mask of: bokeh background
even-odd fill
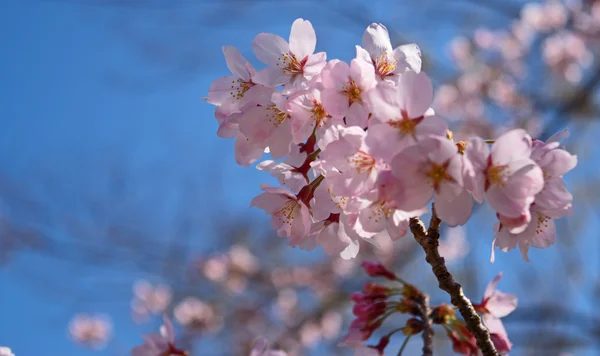
[[[434,303],[449,302],[449,297],[439,290],[422,253],[410,234],[395,244],[384,236],[378,239],[379,247],[363,246],[359,259],[347,262],[315,250],[309,253],[288,247],[270,231],[268,215],[247,205],[260,191],[259,183],[276,183],[267,173],[235,165],[232,141],[217,138],[213,107],[200,100],[213,80],[228,73],[220,46],[234,45],[257,66],[250,44],[257,32],[271,32],[287,38],[294,18],[310,19],[317,31],[317,50],[326,50],[329,57],[350,61],[366,27],[374,21],[387,25],[394,45],[415,42],[422,48],[425,69],[437,87],[435,110],[450,121],[459,137],[475,133],[491,138],[514,126],[527,128],[534,137],[544,139],[567,126],[572,134],[564,144],[579,157],[579,166],[565,178],[575,197],[575,216],[559,220],[556,246],[530,252],[531,263],[525,263],[518,252],[500,253],[490,265],[493,213],[484,207],[477,209],[467,227],[443,230],[443,252],[469,297],[478,300],[494,274],[505,272],[499,289],[519,296],[519,308],[504,320],[516,355],[600,355],[600,282],[599,166],[600,32],[600,1],[424,0],[419,1],[297,0],[7,0],[0,3],[0,341],[18,356],[47,355],[127,355],[143,334],[157,330],[164,312],[174,317],[181,343],[198,355],[245,355],[253,339],[261,335],[295,355],[349,355],[352,351],[336,346],[351,320],[349,293],[361,289],[367,278],[358,265],[364,259],[379,259],[427,292]],[[435,354],[451,354],[440,330]],[[407,355],[419,354],[420,338],[410,341]],[[403,338],[398,335],[387,349],[394,356]],[[403,325],[401,316],[387,326]]]

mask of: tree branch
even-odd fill
[[[439,241],[439,229],[441,221],[436,214],[435,207],[432,205],[432,217],[427,231],[422,221],[418,218],[411,218],[410,223],[411,230],[416,240],[422,247],[426,255],[426,260],[431,266],[433,272],[439,283],[439,288],[447,292],[451,297],[451,303],[458,308],[466,323],[468,330],[473,334],[477,341],[477,345],[485,356],[497,356],[499,355],[494,346],[488,331],[483,325],[481,319],[473,307],[470,301],[464,294],[461,285],[456,282],[446,267],[444,258],[440,256],[438,251]]]
[[[420,304],[419,310],[421,315],[420,316],[424,324],[422,333],[423,345],[422,351],[424,356],[433,356],[433,336],[434,334],[432,322],[429,316],[431,311],[429,305],[429,295],[423,295],[423,298]]]

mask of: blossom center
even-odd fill
[[[338,208],[343,210],[345,207],[347,203],[348,199],[348,197],[342,196],[339,197],[332,192],[330,187],[329,189],[328,187],[328,192],[330,195],[330,201],[334,203]]]
[[[448,174],[447,169],[449,162],[447,160],[444,164],[431,163],[428,170],[426,171],[426,175],[433,187],[434,187],[435,191],[439,191],[440,185],[445,182],[454,182],[454,178]]]
[[[347,97],[349,101],[349,105],[352,105],[354,103],[362,103],[361,93],[361,89],[358,86],[356,82],[353,78],[349,78],[348,82],[342,88],[342,93]]]
[[[375,223],[379,223],[379,222],[382,218],[386,219],[390,217],[394,210],[388,207],[388,203],[385,201],[377,201],[379,202],[374,202],[371,207],[371,213],[367,219],[374,220]]]
[[[270,122],[276,127],[277,127],[283,123],[284,121],[290,117],[290,115],[280,110],[274,105],[265,108],[267,111],[267,117]]]
[[[241,79],[238,79],[233,81],[232,82],[230,95],[235,99],[241,99],[245,96],[244,95],[251,87],[255,85],[255,84],[250,81],[245,81]]]
[[[314,107],[311,111],[312,113],[312,117],[317,127],[321,127],[325,122],[325,118],[327,117],[327,114],[324,108],[321,103],[320,103],[315,100],[313,100]]]
[[[505,177],[509,175],[508,169],[508,165],[502,165],[500,166],[490,166],[485,173],[486,173],[486,179],[485,190],[489,189],[490,186],[502,188],[505,183]]]
[[[289,199],[280,209],[273,214],[273,215],[278,217],[282,223],[286,224],[291,225],[295,217],[296,213],[300,209],[300,205],[298,201],[293,199]]]
[[[306,62],[308,58],[306,58],[301,61],[299,61],[293,53],[282,54],[277,60],[281,63],[277,63],[277,66],[281,68],[281,70],[285,73],[293,76],[298,75],[303,73],[303,69]]]
[[[388,52],[382,52],[381,54],[373,58],[372,57],[373,64],[375,68],[376,74],[383,79],[388,76],[392,76],[394,71],[397,67],[397,58],[388,56]]]
[[[357,173],[367,172],[372,170],[375,166],[376,160],[370,155],[360,150],[351,156],[347,159],[348,163],[355,169]]]

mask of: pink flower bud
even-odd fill
[[[386,278],[390,280],[395,280],[397,279],[396,275],[380,263],[375,261],[364,261],[361,265],[365,270],[368,275],[372,277],[382,277]]]

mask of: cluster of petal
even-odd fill
[[[288,41],[274,34],[259,33],[252,44],[254,53],[267,67],[256,71],[234,47],[224,47],[226,61],[233,75],[213,82],[207,101],[216,106],[215,115],[219,123],[218,136],[236,138],[235,153],[237,162],[245,166],[252,164],[268,152],[272,158],[259,163],[256,167],[278,178],[281,188],[263,185],[263,192],[250,203],[271,215],[272,226],[280,237],[289,239],[289,244],[307,250],[320,246],[329,254],[338,254],[348,260],[359,253],[361,241],[376,242],[382,234],[396,241],[407,233],[410,219],[427,212],[427,205],[433,198],[438,216],[450,226],[464,225],[470,217],[474,200],[479,203],[486,201],[497,212],[500,221],[494,245],[506,250],[518,243],[522,250],[530,246],[549,245],[548,237],[532,238],[530,231],[539,231],[534,222],[544,223],[570,211],[570,199],[561,179],[566,169],[554,160],[563,160],[562,150],[552,142],[542,143],[532,139],[523,129],[512,130],[497,138],[491,146],[484,139],[477,137],[455,143],[446,123],[433,109],[433,83],[421,69],[420,49],[414,44],[392,47],[386,26],[373,23],[364,32],[361,46],[356,46],[356,57],[348,63],[335,59],[328,60],[324,52],[315,53],[317,43],[315,31],[309,21],[298,19],[292,25]]]
[[[530,184],[522,183],[522,187],[516,187],[523,193],[523,186],[531,189],[524,204],[517,209],[502,211],[498,210],[498,222],[495,227],[496,233],[493,244],[492,257],[492,263],[494,260],[494,246],[504,251],[512,250],[518,246],[525,261],[529,261],[528,254],[529,247],[546,248],[555,243],[555,225],[554,220],[572,214],[572,196],[567,189],[562,176],[577,165],[577,157],[572,155],[563,148],[558,141],[568,135],[568,131],[562,131],[552,137],[545,142],[538,140],[532,140],[529,159],[529,167],[536,167],[520,177]]]

